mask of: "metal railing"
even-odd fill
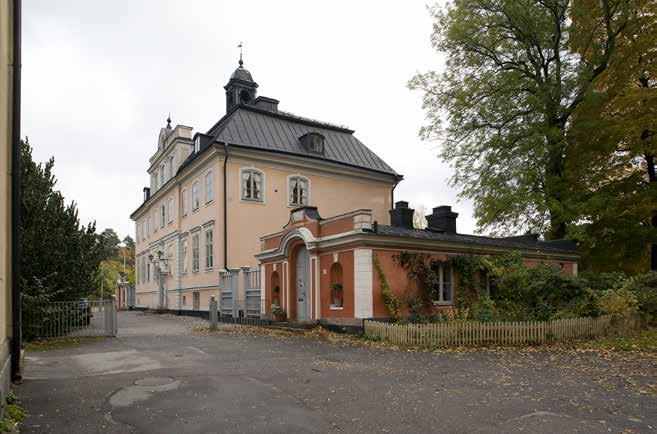
[[[39,302],[22,305],[22,332],[24,339],[28,341],[40,338],[90,336],[116,336],[117,330],[117,320],[116,303],[115,299],[88,301],[84,300],[61,302]]]
[[[225,317],[238,317],[257,318],[261,318],[270,312],[270,301],[257,298],[248,298],[241,300],[233,300],[230,304],[226,303],[222,304],[218,307],[219,309],[220,316]]]

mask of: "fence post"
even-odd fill
[[[216,330],[217,328],[218,319],[217,302],[214,295],[212,295],[210,299],[209,310],[209,314],[210,330]]]
[[[103,312],[104,316],[105,334],[110,336],[114,336],[114,327],[113,323],[114,317],[113,312],[114,302],[114,298],[109,300],[101,301],[101,305]]]

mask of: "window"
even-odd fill
[[[213,229],[209,229],[205,231],[205,258],[206,262],[205,265],[206,269],[211,269],[213,266]]]
[[[174,157],[172,156],[170,156],[168,162],[168,170],[169,176],[171,179],[174,175],[173,169],[173,165]]]
[[[168,223],[172,223],[174,220],[174,209],[173,207],[174,203],[173,198],[169,198],[168,201],[167,209],[168,215]]]
[[[199,268],[199,235],[198,233],[192,236],[192,271],[194,272],[198,272]]]
[[[181,270],[182,268],[182,273],[187,273],[188,249],[187,241],[186,239],[182,241],[182,251],[181,255],[182,265]]]
[[[146,261],[146,281],[149,282],[150,282],[151,271],[150,264],[151,266],[150,261]]]
[[[200,136],[201,135],[197,136],[194,142],[194,152],[197,153],[200,151]]]
[[[182,216],[186,216],[187,215],[188,203],[188,195],[187,190],[183,190],[182,193]]]
[[[148,233],[147,224],[147,220],[143,218],[141,232],[142,236],[142,240],[145,240],[147,237]]]
[[[199,207],[199,183],[200,182],[196,181],[193,183],[192,190],[192,210],[197,210]]]
[[[136,266],[136,283],[140,283],[141,281],[141,258],[138,258]]]
[[[297,176],[289,177],[289,205],[294,206],[303,206],[308,205],[309,185],[309,181],[305,178]]]
[[[207,203],[211,202],[214,198],[214,175],[212,171],[209,171],[205,176],[205,202]]]
[[[165,222],[165,217],[166,219],[165,212],[165,207],[163,203],[160,208],[160,228],[164,228]]]
[[[199,310],[200,308],[200,292],[198,291],[194,291],[193,294],[193,309],[195,310]]]
[[[156,190],[157,190],[158,184],[157,186],[158,178],[158,173],[157,171],[153,173],[151,176],[151,188],[153,192]]]
[[[158,211],[159,210],[155,209],[153,211],[153,231],[154,233],[157,232],[158,224]]]
[[[151,219],[150,216],[148,216],[146,222],[146,229],[145,227],[146,236],[149,237],[150,233],[150,229],[151,223],[150,224]]]
[[[168,275],[173,275],[173,250],[173,246],[174,245],[170,244],[167,250],[167,254],[166,258],[169,260],[166,263],[166,267]]]
[[[241,198],[244,200],[259,201],[263,201],[262,192],[262,180],[263,176],[262,173],[254,169],[246,169],[241,171]]]
[[[161,187],[164,185],[165,181],[165,167],[163,164],[160,168],[160,180],[159,187]]]
[[[433,269],[437,272],[439,281],[432,291],[432,300],[438,304],[451,304],[453,300],[452,273],[451,264],[443,262],[439,262],[432,265]]]
[[[136,239],[138,242],[141,238],[140,237],[140,226],[138,222],[137,221],[135,228],[135,233]]]

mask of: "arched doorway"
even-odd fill
[[[297,301],[296,308],[296,317],[297,321],[305,321],[311,319],[311,289],[309,259],[309,255],[305,246],[301,246],[298,250],[296,256],[295,274],[296,276],[296,297]]]

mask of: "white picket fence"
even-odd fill
[[[546,321],[504,322],[468,322],[458,321],[422,324],[397,324],[368,320],[364,321],[364,334],[370,338],[381,340],[400,346],[418,346],[422,347],[445,346],[517,345],[550,343],[573,339],[588,339],[597,337],[622,334],[640,328],[640,320],[636,317],[613,320],[611,315],[595,317],[587,317]]]

